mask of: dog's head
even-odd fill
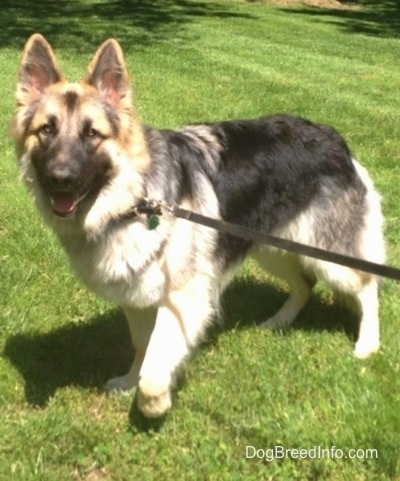
[[[40,34],[34,34],[27,42],[23,52],[17,87],[17,107],[13,123],[13,134],[21,164],[22,176],[30,187],[41,207],[59,217],[72,217],[85,204],[88,211],[102,191],[118,190],[118,183],[127,173],[128,168],[139,172],[147,161],[146,148],[142,132],[132,107],[130,82],[121,48],[115,40],[110,39],[99,48],[89,66],[84,80],[80,83],[68,83],[58,67],[53,51],[49,44]]]

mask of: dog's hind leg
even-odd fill
[[[276,330],[280,329],[284,329],[290,326],[307,302],[311,294],[313,285],[300,275],[288,281],[290,288],[290,293],[288,298],[279,311],[260,325],[264,327]]]
[[[313,264],[318,274],[318,278],[323,281],[334,290],[340,299],[343,298],[346,304],[353,309],[360,318],[359,332],[358,339],[355,346],[354,355],[359,358],[365,358],[379,349],[379,318],[378,281],[375,276],[338,265],[321,261],[312,260],[308,262],[309,265]]]
[[[316,281],[315,275],[310,275],[305,273],[297,257],[293,255],[289,255],[281,253],[272,255],[267,251],[266,253],[256,257],[262,267],[272,274],[286,281],[290,287],[290,292],[289,297],[277,313],[261,324],[261,327],[273,329],[283,329],[289,327],[308,301]]]
[[[376,278],[371,277],[370,281],[364,285],[362,289],[354,296],[357,303],[361,315],[358,339],[356,343],[354,353],[357,358],[365,358],[379,349],[379,318],[378,285]]]
[[[361,281],[361,288],[354,292],[353,296],[358,305],[361,317],[360,322],[359,334],[354,353],[357,358],[364,358],[378,350],[379,346],[379,319],[378,282],[377,278],[368,274],[358,273]],[[383,223],[379,194],[376,192],[371,179],[365,168],[355,161],[354,163],[358,173],[364,184],[367,188],[367,192],[365,200],[365,215],[360,238],[359,253],[360,257],[364,258],[371,261],[383,264],[385,260],[385,249],[382,229]]]
[[[129,308],[124,308],[124,312],[128,323],[132,343],[134,350],[134,360],[128,373],[120,377],[113,378],[107,382],[106,388],[110,393],[130,390],[137,386],[139,379],[139,374],[144,358],[151,334],[154,328],[156,315],[156,308],[141,309]]]
[[[138,393],[138,406],[140,410],[146,417],[155,418],[163,416],[171,406],[171,390],[177,369],[185,358],[189,355],[199,337],[203,332],[213,312],[209,297],[209,280],[200,276],[195,278],[180,289],[169,293],[164,303],[159,307],[155,324],[139,376]]]

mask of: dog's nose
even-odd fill
[[[77,182],[78,177],[77,172],[73,169],[66,165],[56,165],[49,171],[47,176],[49,184],[52,190],[61,191],[68,191],[73,190]]]

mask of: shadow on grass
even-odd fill
[[[130,342],[128,328],[125,322],[122,311],[112,310],[105,315],[91,319],[88,323],[76,324],[68,324],[47,333],[40,333],[18,334],[9,338],[6,343],[3,355],[10,360],[24,378],[26,398],[29,404],[43,408],[58,389],[70,385],[101,389],[109,378],[127,371],[133,356],[133,352]]]
[[[293,14],[304,14],[308,16],[314,16],[316,20],[330,23],[338,26],[346,32],[354,34],[362,34],[381,37],[396,37],[400,36],[400,0],[384,0],[380,1],[368,0],[349,0],[340,2],[350,8],[323,8],[313,7],[291,8],[284,8],[283,11]]]
[[[215,3],[206,1],[177,0],[72,0],[55,2],[51,0],[2,0],[2,14],[0,18],[0,47],[22,45],[32,33],[39,32],[46,36],[55,47],[71,48],[77,50],[91,49],[110,36],[115,37],[124,44],[124,50],[140,45],[173,39],[183,39],[188,28],[198,17],[235,18],[233,17],[254,18],[250,15],[235,12],[228,4]]]
[[[247,279],[238,278],[230,285],[223,298],[224,329],[231,329],[237,327],[245,327],[250,324],[258,324],[264,321],[277,312],[288,297],[288,290],[281,284],[271,284],[267,282],[260,282],[255,278],[251,277]],[[318,293],[314,293],[309,301],[292,325],[293,329],[327,331],[344,331],[347,335],[352,336],[355,330],[356,321],[348,309],[330,300],[323,299]],[[249,319],[243,325],[241,319]]]
[[[99,317],[95,317],[84,324],[69,324],[48,333],[17,334],[7,340],[3,354],[18,370],[24,378],[26,397],[29,404],[43,408],[58,389],[70,385],[103,390],[108,379],[124,373],[128,370],[133,357],[133,351],[130,342],[128,329],[121,310],[115,309]],[[211,330],[209,338],[205,345],[215,342],[220,332],[232,329],[245,329],[250,328],[274,313],[285,300],[286,294],[269,284],[257,282],[255,278],[245,280],[239,279],[232,284],[224,296],[224,322]],[[312,330],[344,331],[350,336],[354,335],[355,323],[349,319],[349,313],[336,306],[325,305],[318,296],[314,296],[293,325],[293,329]],[[130,419],[135,423],[139,422],[142,417],[133,406]]]

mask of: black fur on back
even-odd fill
[[[149,170],[149,184],[163,186],[164,201],[179,204],[183,198],[195,199],[199,197],[199,176],[205,177],[212,184],[218,200],[221,218],[227,221],[267,232],[272,232],[288,223],[319,198],[322,204],[326,195],[323,188],[328,184],[333,195],[352,189],[357,193],[357,203],[362,204],[366,189],[357,175],[349,148],[343,139],[332,127],[314,124],[306,120],[286,115],[273,115],[254,120],[244,120],[198,125],[175,131],[169,130],[163,131],[147,130],[147,140],[154,166]],[[248,241],[220,234],[218,248],[227,263],[235,262],[246,254],[251,245]]]

